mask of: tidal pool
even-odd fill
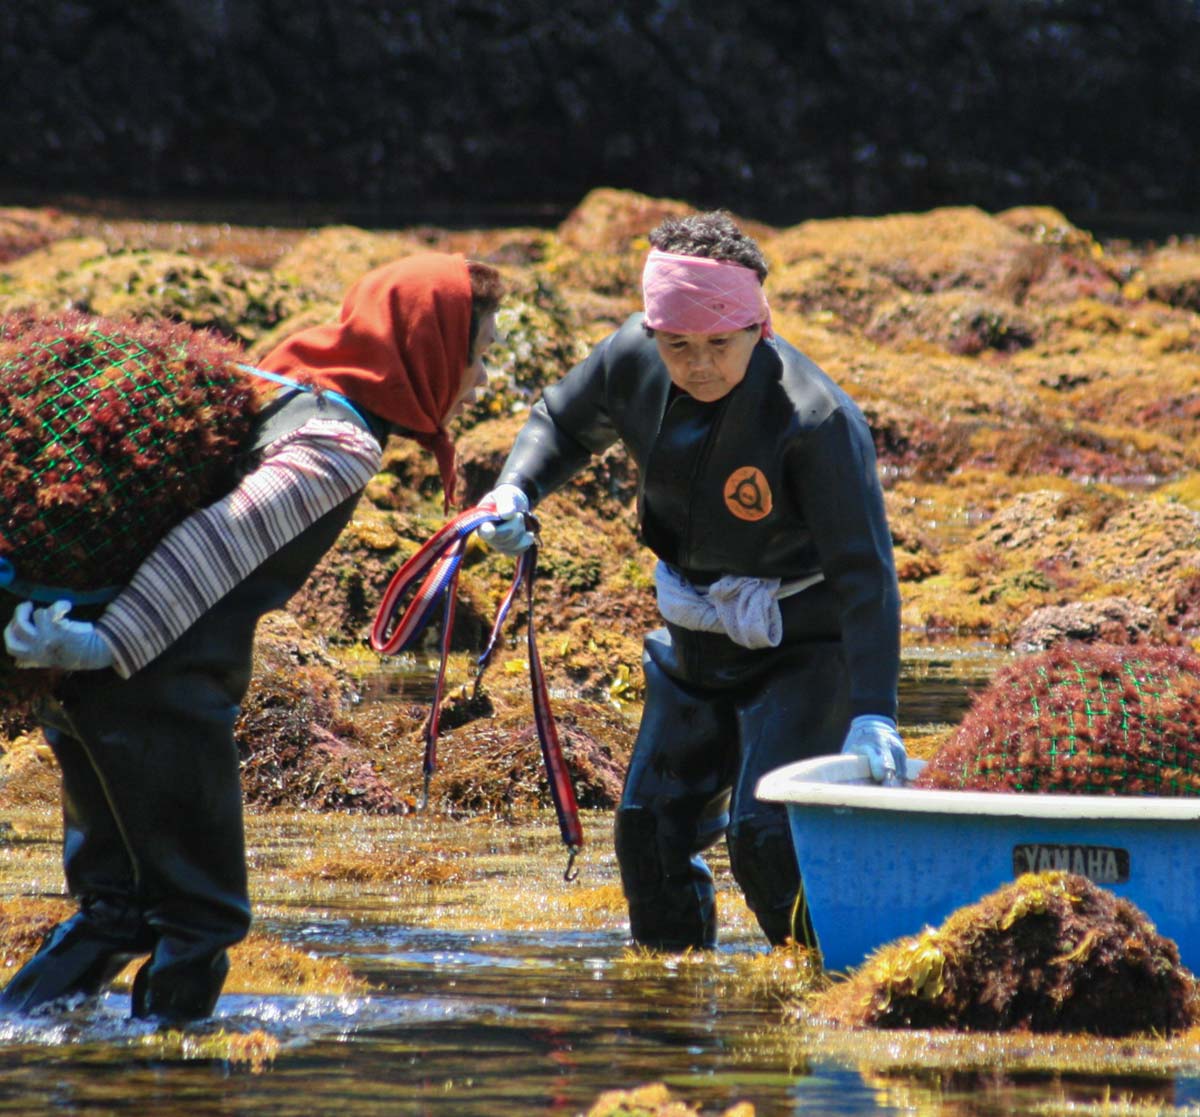
[[[827,1032],[790,1015],[786,966],[773,965],[717,849],[712,858],[721,886],[722,945],[712,954],[668,958],[630,950],[607,812],[585,812],[586,845],[577,881],[563,881],[565,860],[550,812],[543,817],[506,820],[419,815],[392,819],[296,813],[251,815],[248,831],[257,928],[311,954],[344,961],[367,986],[361,993],[299,997],[231,990],[220,1001],[217,1017],[164,1044],[150,1026],[127,1019],[128,994],[119,991],[72,1011],[0,1019],[0,1113],[47,1114],[427,1115],[431,1117],[515,1117],[520,1114],[584,1113],[601,1092],[661,1080],[682,1100],[708,1114],[748,1100],[758,1115],[909,1114],[935,1115],[1200,1113],[1200,1040],[1117,1042],[1057,1038]],[[56,810],[11,813],[0,837],[0,896],[61,895]],[[907,702],[924,726],[952,720],[996,660],[978,649],[939,649],[906,659]],[[232,1033],[265,1040],[237,1059],[213,1054],[205,1040]]]

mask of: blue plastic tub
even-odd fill
[[[1079,873],[1137,905],[1179,948],[1183,964],[1200,973],[1200,799],[937,791],[872,784],[865,758],[841,755],[801,761],[766,774],[757,785],[758,798],[786,804],[811,916],[826,969],[838,972],[858,965],[879,946],[939,924],[952,913],[1026,872],[1058,868]],[[918,774],[924,762],[909,760],[909,777]]]

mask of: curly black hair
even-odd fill
[[[703,257],[735,263],[755,271],[761,284],[768,272],[768,264],[758,244],[740,229],[726,210],[717,210],[694,214],[679,218],[671,217],[665,219],[649,233],[651,246],[661,251]]]

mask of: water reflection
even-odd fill
[[[986,686],[995,670],[1010,658],[1010,654],[984,642],[950,637],[935,644],[924,643],[904,648],[900,686],[901,715],[906,726],[938,726],[956,724],[969,706],[971,695]],[[436,675],[436,663],[406,655],[362,670],[356,676],[356,686],[362,703],[427,703],[432,697]]]
[[[1011,658],[1010,654],[983,643],[958,640],[932,645],[918,645],[904,650],[899,688],[901,727],[919,727],[930,729],[956,725],[970,706],[972,696],[986,687],[995,671]]]
[[[939,1117],[1138,1112],[1147,1110],[1105,1108],[1105,1098],[1143,1105],[1190,1105],[1200,1096],[1194,1079],[1165,1074],[1099,1076],[988,1066],[988,1041],[980,1039],[974,1058],[960,1054],[962,1069],[888,1066],[887,1057],[807,1054],[778,1035],[779,1005],[753,995],[734,979],[737,960],[760,948],[744,938],[728,941],[707,964],[648,967],[627,964],[622,927],[596,932],[443,932],[436,929],[370,923],[340,925],[318,945],[349,959],[377,985],[368,996],[353,998],[227,996],[210,1027],[263,1029],[283,1042],[271,1065],[257,1074],[225,1063],[142,1053],[147,1026],[123,1019],[124,1000],[113,996],[58,1023],[34,1018],[0,1029],[0,1113],[296,1114],[419,1114],[428,1117],[471,1117],[584,1113],[599,1092],[612,1087],[660,1080],[707,1113],[749,1099],[759,1117],[916,1114]],[[1040,1041],[1025,1036],[1023,1047],[1033,1050]]]

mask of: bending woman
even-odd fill
[[[436,454],[448,506],[454,490],[454,455],[446,425],[486,381],[481,355],[492,344],[502,287],[497,271],[459,256],[429,253],[401,259],[364,275],[347,293],[338,324],[301,331],[268,354],[260,368],[307,382],[315,391],[282,388],[262,411],[237,486],[223,498],[183,521],[164,538],[94,625],[69,619],[64,603],[39,609],[23,604],[4,633],[6,646],[21,667],[61,667],[68,672],[39,715],[63,779],[63,858],[67,885],[80,910],[56,928],[0,995],[0,1008],[21,1012],[72,995],[96,993],[137,955],[150,955],[135,975],[132,1014],[176,1023],[211,1015],[228,971],[227,948],[244,938],[250,924],[239,765],[233,730],[250,677],[254,634],[259,617],[286,604],[338,537],[379,464],[390,433],[412,438]]]

